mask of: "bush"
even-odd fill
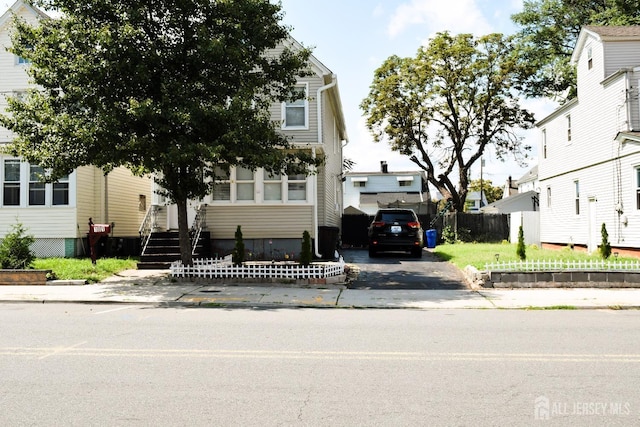
[[[452,244],[456,243],[456,239],[455,232],[452,228],[451,226],[445,226],[443,229],[442,233],[442,237],[445,243]]]
[[[600,246],[599,248],[600,254],[603,259],[607,259],[610,257],[611,253],[611,246],[609,241],[608,240],[608,234],[605,223],[602,223],[601,232],[602,241]]]
[[[7,234],[0,244],[0,267],[4,269],[23,269],[30,268],[36,257],[29,247],[36,241],[33,235],[25,235],[26,230],[21,223],[13,225],[11,233]]]
[[[243,236],[241,231],[241,227],[239,224],[235,233],[235,245],[232,254],[232,260],[233,264],[237,266],[241,265],[244,261],[245,255],[245,246],[243,240]]]
[[[302,248],[300,258],[300,264],[305,266],[310,264],[312,259],[311,240],[309,232],[305,230],[303,233]]]
[[[516,254],[520,260],[525,260],[526,258],[526,246],[525,246],[523,229],[522,224],[519,228],[518,237],[518,242],[516,250]]]

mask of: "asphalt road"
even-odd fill
[[[366,249],[349,249],[342,252],[346,262],[357,264],[360,269],[360,273],[357,279],[350,284],[349,288],[356,289],[467,289],[468,287],[460,270],[452,264],[438,259],[427,250],[423,250],[423,258],[413,258],[410,254],[399,252],[386,252],[378,254],[375,258],[370,258]]]
[[[636,389],[640,379],[640,343],[637,339],[638,311],[410,310],[324,310],[320,309],[252,310],[156,308],[126,305],[3,304],[0,313],[0,425],[81,425],[122,426],[198,425],[245,426],[300,425],[320,426],[389,425],[417,426],[460,425],[532,425],[549,420],[551,425],[637,425],[640,421],[640,398]]]

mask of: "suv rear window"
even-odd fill
[[[378,221],[391,222],[410,222],[415,221],[414,216],[409,212],[380,212],[377,219]]]

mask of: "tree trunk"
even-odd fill
[[[181,259],[183,265],[192,265],[192,255],[191,240],[189,234],[189,227],[187,215],[187,200],[178,200],[176,201],[178,216],[179,240]]]

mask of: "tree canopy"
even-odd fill
[[[376,142],[387,141],[392,149],[410,157],[413,162],[426,172],[428,181],[437,188],[446,199],[451,199],[456,210],[463,211],[468,189],[470,168],[490,146],[498,158],[503,159],[509,154],[522,163],[527,157],[530,149],[514,131],[519,128],[532,128],[534,121],[533,115],[525,109],[521,108],[516,94],[519,63],[514,56],[511,40],[500,34],[492,34],[476,38],[469,34],[453,36],[446,32],[436,34],[427,46],[420,47],[415,58],[390,57],[376,70],[369,94],[361,104],[367,120],[367,126]]]
[[[563,102],[576,94],[575,72],[570,60],[578,36],[582,27],[586,25],[640,25],[640,3],[636,0],[524,0],[522,12],[512,15],[512,21],[519,26],[517,48],[523,65],[521,79],[524,84],[524,94],[531,97],[548,97]]]
[[[14,153],[49,170],[47,179],[54,180],[83,165],[95,165],[106,172],[123,165],[140,174],[153,174],[168,198],[178,205],[182,262],[191,262],[185,201],[203,197],[211,191],[216,164],[237,165],[283,172],[291,167],[304,171],[322,160],[293,149],[291,142],[278,132],[268,110],[273,103],[302,97],[293,90],[298,76],[306,75],[310,51],[304,47],[275,49],[286,44],[289,29],[280,24],[282,13],[279,5],[266,0],[237,0],[221,1],[199,0],[36,0],[35,4],[46,10],[58,10],[62,17],[44,21],[35,27],[17,19],[12,51],[30,62],[28,72],[34,85],[24,98],[10,100],[8,114],[1,118],[1,123],[17,135],[12,146]]]
[[[496,201],[501,199],[503,196],[503,188],[494,186],[491,180],[485,179],[482,180],[479,179],[470,181],[469,186],[470,191],[475,191],[482,192],[486,198],[488,205]]]

